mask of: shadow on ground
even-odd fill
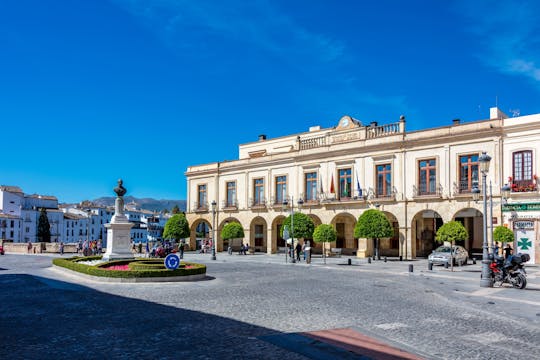
[[[328,344],[323,351],[306,351],[306,344],[299,342],[291,348],[270,342],[268,336],[281,336],[298,338],[298,334],[284,334],[274,330],[218,316],[105,293],[83,286],[42,277],[20,274],[0,275],[0,302],[3,308],[0,313],[1,359],[92,359],[96,358],[119,359],[293,359],[346,359],[359,358],[359,354],[348,351],[338,351]],[[379,355],[370,354],[372,359],[389,358],[383,350]],[[210,300],[212,290],[208,290]]]

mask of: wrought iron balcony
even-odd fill
[[[426,183],[421,183],[417,185],[419,186],[413,185],[413,197],[442,197],[443,193],[443,189],[441,185],[436,186],[434,183],[430,183],[430,184],[429,188]]]
[[[265,198],[257,198],[259,199],[250,198],[249,201],[249,208],[251,208],[253,210],[262,210],[267,208],[267,202]]]
[[[238,203],[237,199],[228,199],[221,202],[221,206],[222,210],[227,211],[231,211],[238,210]]]
[[[204,202],[198,203],[200,202],[194,202],[193,204],[193,208],[194,212],[199,213],[204,212],[208,212],[209,208],[208,206],[208,202]]]
[[[511,190],[513,193],[522,192],[534,192],[538,191],[538,184],[537,186],[536,180],[532,179],[528,180],[512,180],[510,184]]]

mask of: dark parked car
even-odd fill
[[[445,265],[447,262],[450,266],[451,250],[451,246],[440,246],[431,253],[428,258],[428,262],[435,264],[440,264]],[[456,245],[452,247],[453,253],[452,253],[454,265],[459,264],[467,264],[468,257],[468,253],[466,249],[461,246]]]

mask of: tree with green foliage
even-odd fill
[[[40,210],[40,214],[38,220],[37,237],[40,242],[50,242],[51,240],[50,224],[48,219],[47,212],[45,208],[41,208]]]
[[[354,234],[355,238],[368,238],[372,239],[376,258],[380,260],[379,248],[380,238],[387,238],[393,236],[394,231],[390,222],[382,211],[374,209],[369,209],[360,215],[354,229]]]
[[[246,235],[244,235],[244,230],[241,224],[237,222],[228,222],[223,228],[221,232],[221,236],[223,240],[227,240],[231,239],[242,238]]]
[[[190,236],[190,231],[188,222],[186,218],[185,214],[175,214],[169,219],[165,225],[163,235],[163,239],[173,239],[178,242],[182,239],[186,238]]]
[[[313,233],[313,240],[318,243],[323,243],[323,248],[325,243],[330,242],[336,241],[337,237],[337,233],[333,226],[326,224],[319,224],[315,229]],[[323,253],[324,262],[326,265],[326,260],[325,249],[323,249]]]
[[[174,206],[171,211],[172,214],[176,214],[180,213],[180,209],[179,209],[178,205],[174,205]]]
[[[228,222],[223,228],[221,232],[221,236],[224,241],[227,241],[228,247],[231,247],[228,251],[232,251],[232,242],[233,239],[240,239],[244,238],[244,230],[241,224],[237,222]]]
[[[451,267],[453,272],[453,262],[454,264],[453,255],[453,251],[454,245],[456,241],[464,241],[468,239],[468,233],[466,229],[461,222],[457,221],[451,221],[442,225],[437,231],[435,239],[438,242],[450,242],[452,250],[450,253]]]
[[[283,230],[287,227],[290,236],[295,239],[306,238],[312,238],[315,226],[312,219],[307,215],[299,212],[295,212],[293,216],[292,221],[293,222],[292,231],[291,230],[291,217],[290,215],[285,219],[282,228],[281,226],[280,236],[283,237]]]
[[[495,241],[498,241],[504,243],[513,242],[514,240],[514,234],[512,230],[502,225],[496,226],[493,232],[493,237]]]

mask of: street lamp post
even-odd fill
[[[493,202],[492,187],[492,183],[490,179],[489,191],[490,189],[490,229],[491,249],[491,255],[494,259],[495,255],[495,243],[493,235]]]
[[[216,261],[216,232],[215,227],[216,207],[216,202],[214,199],[211,204],[212,210],[212,255],[211,259]]]
[[[292,195],[291,197],[291,231],[290,229],[291,243],[290,254],[292,263],[295,263],[294,248],[294,201]],[[301,198],[297,201],[298,207],[300,209],[304,202],[302,198]],[[286,198],[283,202],[284,209],[288,207],[288,201]]]
[[[480,286],[483,287],[493,287],[489,266],[490,263],[488,251],[487,215],[487,198],[486,179],[489,168],[491,157],[484,152],[483,151],[479,158],[480,168],[482,175],[483,210],[483,243],[482,264],[482,268]]]

